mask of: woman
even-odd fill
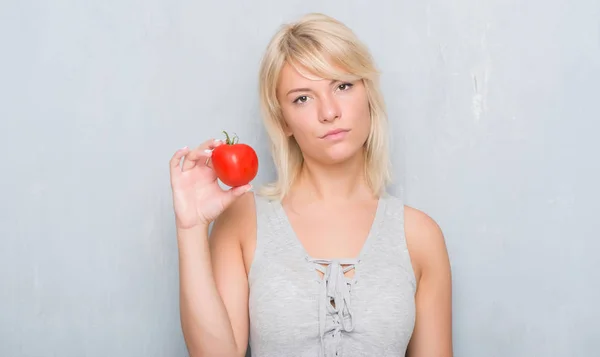
[[[347,27],[332,18],[319,14],[308,14],[295,23],[284,26],[273,38],[266,51],[260,70],[260,92],[266,127],[271,139],[277,180],[257,194],[250,192],[250,185],[221,190],[209,162],[211,150],[223,143],[211,139],[194,150],[185,148],[176,152],[171,161],[171,175],[180,259],[180,302],[182,327],[191,356],[244,356],[249,342],[253,356],[265,357],[278,356],[452,356],[451,327],[451,277],[448,258],[442,233],[434,221],[424,213],[403,205],[400,199],[387,194],[384,187],[389,183],[389,170],[386,118],[375,67],[368,51]],[[209,239],[209,225],[214,222]]]

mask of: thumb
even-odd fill
[[[253,187],[249,184],[245,185],[231,188],[227,190],[225,196],[224,194],[223,203],[226,208],[227,207],[237,199],[245,193],[249,191],[249,190]]]

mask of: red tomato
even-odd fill
[[[238,143],[237,135],[231,139],[226,131],[222,132],[226,135],[226,142],[216,147],[212,152],[211,159],[213,168],[218,178],[225,184],[231,187],[236,187],[246,185],[256,177],[258,170],[258,158],[256,153],[253,148],[246,144]]]

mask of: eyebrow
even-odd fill
[[[299,92],[309,92],[312,90],[309,88],[296,88],[289,90],[286,94],[286,96],[292,93]],[[338,80],[334,80],[336,79],[330,81],[330,85],[338,81]]]

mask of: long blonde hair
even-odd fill
[[[293,23],[283,25],[270,41],[262,60],[259,75],[259,85],[261,109],[265,126],[270,139],[272,155],[277,172],[277,180],[264,186],[259,190],[259,194],[275,199],[282,199],[287,193],[300,172],[303,162],[303,155],[295,139],[286,135],[283,130],[284,120],[276,94],[277,85],[282,67],[287,63],[292,65],[299,64],[319,77],[346,81],[359,79],[363,81],[367,92],[370,109],[371,126],[369,135],[364,147],[365,153],[365,176],[369,186],[375,194],[380,195],[391,180],[391,173],[388,148],[388,130],[387,115],[383,98],[379,85],[379,73],[368,50],[348,27],[336,19],[320,13],[309,13]],[[336,69],[341,67],[346,73]]]

